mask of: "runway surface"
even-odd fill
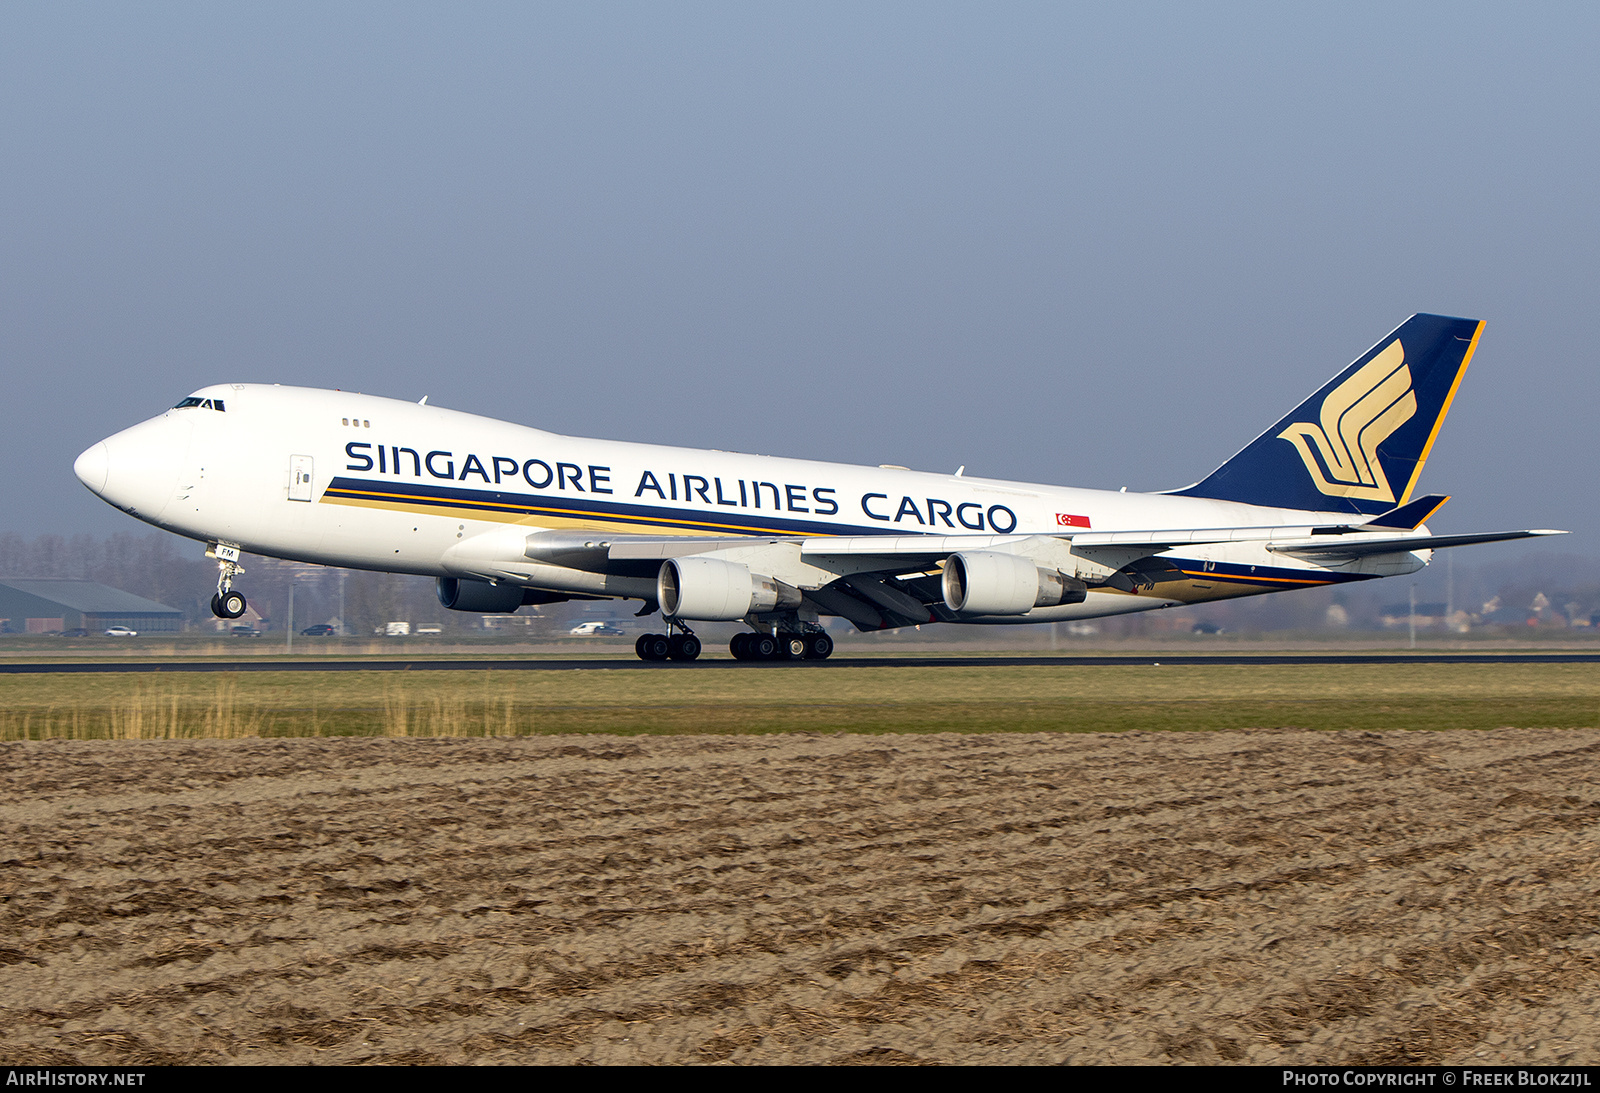
[[[1513,653],[1479,653],[1221,654],[1168,654],[1077,656],[981,656],[853,657],[840,654],[826,661],[743,662],[719,656],[690,662],[645,662],[628,655],[611,660],[588,659],[486,658],[480,659],[362,658],[268,659],[263,657],[113,661],[0,663],[0,675],[191,672],[338,672],[361,671],[398,672],[512,670],[524,671],[759,669],[785,667],[824,669],[832,667],[1027,667],[1124,666],[1146,664],[1194,666],[1260,665],[1553,664],[1600,663],[1600,653]]]

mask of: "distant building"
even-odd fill
[[[1430,627],[1445,624],[1448,611],[1447,604],[1440,602],[1416,603],[1414,614],[1414,624],[1419,627]],[[1384,627],[1391,628],[1411,625],[1413,613],[1410,605],[1405,603],[1386,606],[1380,611],[1380,621]]]
[[[92,581],[67,579],[8,579],[0,579],[0,628],[9,633],[47,633],[82,628],[95,633],[113,625],[121,625],[140,632],[176,632],[182,629],[182,613],[178,609]]]

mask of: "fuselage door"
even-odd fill
[[[291,475],[288,496],[288,500],[308,502],[313,501],[313,457],[302,455],[292,455],[290,469]]]

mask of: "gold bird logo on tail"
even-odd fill
[[[1277,435],[1295,445],[1316,487],[1325,495],[1393,503],[1397,500],[1378,459],[1378,447],[1416,413],[1417,405],[1403,347],[1398,338],[1324,398],[1319,424],[1296,422]]]

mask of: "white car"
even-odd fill
[[[132,637],[137,636],[137,631],[125,626],[119,625],[114,625],[109,627],[103,632],[105,636],[118,637]]]
[[[625,632],[607,622],[591,621],[581,623],[570,629],[569,634],[581,636],[621,636]]]

